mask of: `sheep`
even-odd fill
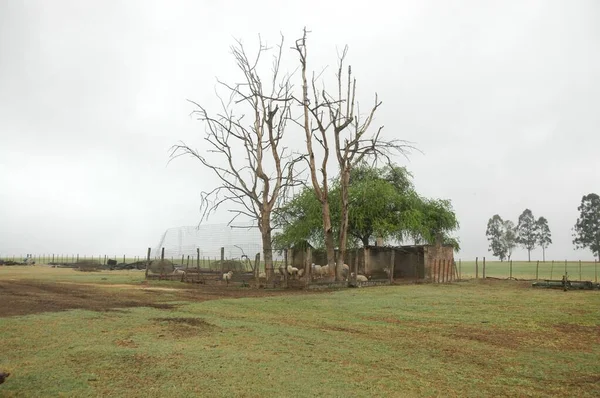
[[[347,280],[349,274],[350,268],[347,264],[343,264],[342,267],[342,275],[345,280]]]
[[[290,265],[287,266],[287,271],[289,276],[293,276],[298,275],[299,269]]]
[[[223,274],[223,280],[226,281],[226,282],[228,286],[230,279],[231,281],[233,274],[233,270],[232,272],[231,270],[226,273]]]
[[[315,280],[316,279],[320,277],[320,274],[321,266],[314,263],[311,264],[312,276]]]
[[[330,270],[329,265],[325,265],[320,268],[320,275],[321,277],[325,277],[329,275]]]
[[[298,272],[298,277],[300,277],[300,278],[304,275],[305,269],[301,268],[303,269],[299,269]]]
[[[358,274],[357,276],[356,274],[356,282],[366,282],[370,279],[363,275]],[[352,277],[354,277],[355,274],[352,271],[351,276]]]
[[[266,279],[266,272],[262,271],[259,274],[259,278],[262,279]]]
[[[185,275],[186,271],[183,269],[178,268],[174,270],[172,274],[175,275]]]

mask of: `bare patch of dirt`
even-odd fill
[[[5,304],[0,306],[0,318],[4,317],[79,309],[95,311],[114,311],[118,309],[136,307],[150,307],[160,309],[172,309],[176,307],[165,302],[177,300],[196,302],[226,298],[263,297],[271,297],[285,295],[312,294],[323,294],[318,292],[269,290],[214,286],[194,286],[183,283],[181,288],[175,287],[155,287],[148,283],[138,284],[97,284],[53,282],[29,280],[0,280],[0,302]]]
[[[167,326],[164,332],[169,334],[174,338],[194,337],[202,333],[210,332],[217,328],[216,326],[207,322],[200,318],[195,317],[185,318],[153,318],[150,320],[157,322],[167,322]]]
[[[349,333],[356,334],[364,334],[364,332],[360,331],[360,330],[342,327],[331,326],[329,325],[320,325],[320,329],[323,331],[332,331]]]
[[[152,318],[151,320],[159,322],[167,322],[177,324],[185,324],[191,326],[214,326],[200,318]]]
[[[543,347],[569,351],[589,351],[593,344],[600,344],[600,326],[586,326],[574,324],[562,324],[553,326],[554,330],[550,329],[533,331],[493,328],[458,327],[453,331],[452,335],[457,338],[484,343],[493,346],[506,349],[517,350],[527,347]]]
[[[119,340],[115,341],[115,344],[122,347],[133,348],[137,348],[138,346],[133,340],[129,339],[125,340]]]

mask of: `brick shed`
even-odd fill
[[[369,246],[365,248],[351,249],[346,252],[345,262],[353,271],[356,264],[360,274],[370,275],[374,279],[386,278],[385,268],[390,267],[392,260],[392,253],[394,253],[394,279],[446,281],[454,280],[454,252],[452,246],[446,245],[412,245],[410,246]],[[312,258],[313,263],[323,265],[327,263],[325,250],[310,249],[303,252],[294,249],[292,264],[299,268],[305,263],[308,258]]]

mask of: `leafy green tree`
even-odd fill
[[[489,242],[489,247],[488,251],[492,252],[494,256],[498,257],[501,261],[510,260],[513,251],[516,246],[516,230],[512,221],[508,220],[504,220],[497,214],[488,220],[486,235]]]
[[[573,235],[574,239],[573,242],[576,248],[589,248],[600,261],[600,195],[593,193],[591,193],[582,197],[581,204],[577,207],[580,214],[573,229],[574,231]]]
[[[531,210],[526,208],[519,217],[517,227],[517,243],[528,251],[528,261],[531,262],[531,257],[530,255],[532,250],[535,249],[538,238],[537,227],[536,221]]]
[[[350,207],[348,228],[349,244],[366,246],[374,242],[377,237],[394,238],[401,240],[412,238],[419,241],[432,242],[440,234],[443,242],[451,244],[458,250],[458,240],[449,236],[450,232],[458,228],[458,222],[449,201],[424,199],[415,192],[409,172],[404,167],[390,166],[375,168],[363,164],[351,171],[349,197]],[[275,237],[278,246],[283,247],[296,244],[306,240],[317,247],[323,247],[324,243],[322,231],[322,217],[319,203],[311,189],[305,189],[276,213],[275,220],[283,231]],[[332,225],[337,226],[341,215],[339,185],[334,180],[329,193]]]
[[[459,225],[456,215],[449,200],[441,199],[422,199],[420,206],[420,215],[421,219],[420,226],[417,230],[417,236],[428,243],[432,244],[439,240],[440,243],[452,245],[456,251],[460,250],[459,241],[455,238],[451,237],[450,233],[458,229]]]
[[[514,223],[510,220],[504,220],[503,227],[502,244],[505,250],[507,258],[510,261],[515,247],[517,246],[517,232]]]
[[[488,220],[486,235],[489,242],[489,247],[488,251],[492,252],[493,256],[498,257],[500,261],[504,261],[507,257],[507,251],[503,241],[504,233],[504,220],[497,214]]]
[[[543,262],[545,262],[545,249],[552,243],[551,234],[548,223],[547,219],[545,217],[541,217],[536,221],[537,235],[537,244],[542,248],[543,254]]]

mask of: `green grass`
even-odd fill
[[[537,261],[513,261],[512,268],[512,277],[519,279],[536,279],[536,267],[539,279],[561,279],[565,272],[565,261],[550,261],[545,262],[539,261],[539,267]],[[587,280],[597,282],[600,275],[600,263],[588,262],[581,262],[581,269],[579,261],[568,261],[566,265],[566,270],[571,280]],[[486,261],[486,277],[508,278],[511,275],[509,262],[491,261]],[[463,279],[475,278],[476,274],[476,265],[475,261],[460,261],[460,270]],[[479,278],[483,277],[483,262],[481,258],[479,261]],[[459,263],[457,260],[457,268]]]
[[[600,294],[596,292],[535,289],[517,281],[473,282],[445,285],[412,285],[344,290],[325,294],[219,300],[198,302],[169,293],[180,306],[176,311],[142,307],[106,312],[76,310],[0,319],[1,352],[0,366],[13,374],[0,388],[2,396],[229,397],[371,397],[382,396],[433,397],[560,396],[595,397],[600,389]],[[33,267],[10,272],[10,267],[0,267],[0,280],[31,278],[46,280],[70,278],[69,272],[28,274]],[[106,282],[122,283],[128,272],[105,273]],[[95,274],[83,272],[79,283],[97,282]],[[178,323],[164,318],[180,318]]]

